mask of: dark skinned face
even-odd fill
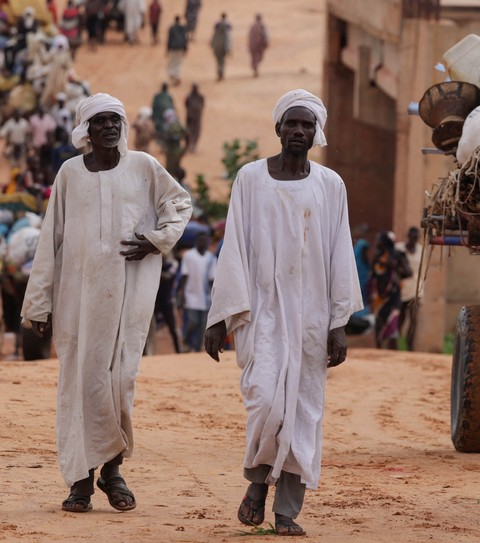
[[[294,107],[287,110],[280,121],[276,126],[276,132],[280,139],[283,149],[294,154],[299,154],[307,152],[312,146],[315,134],[316,118],[313,112],[303,107]]]
[[[121,131],[121,117],[117,113],[111,112],[101,112],[92,117],[89,121],[89,127],[88,131],[92,146],[98,146],[108,148],[113,148],[117,147],[120,139]]]

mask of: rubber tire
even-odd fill
[[[36,337],[31,329],[22,329],[22,344],[23,358],[27,361],[49,359],[51,356],[51,346],[52,340],[51,331],[49,332],[42,338]]]
[[[467,453],[480,453],[480,306],[463,306],[460,311],[457,323],[453,357],[451,387],[451,435],[454,446],[457,451]]]

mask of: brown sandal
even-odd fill
[[[101,477],[98,478],[97,485],[107,496],[110,504],[113,508],[119,511],[127,511],[135,509],[136,503],[133,493],[129,490],[123,477],[119,476],[114,476],[105,480]],[[119,505],[123,502],[126,505]]]
[[[266,497],[255,500],[247,495],[245,495],[242,501],[238,510],[237,516],[240,521],[244,524],[251,526],[258,526],[262,524],[264,520]],[[244,508],[248,508],[249,512],[251,512],[250,518],[247,518],[243,511]]]
[[[91,498],[88,496],[70,493],[66,500],[62,501],[62,510],[70,512],[80,513],[84,513],[92,510]]]

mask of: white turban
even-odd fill
[[[107,112],[117,113],[121,118],[122,124],[118,150],[123,157],[127,152],[128,123],[123,103],[120,100],[105,93],[98,93],[88,97],[79,102],[76,108],[76,119],[77,125],[72,132],[72,142],[75,147],[79,149],[87,145],[88,137],[89,120],[98,113]]]
[[[147,106],[144,106],[140,108],[138,113],[138,117],[142,119],[149,119],[151,118],[153,113],[152,108],[151,108]]]
[[[275,123],[280,122],[285,112],[294,107],[304,107],[311,111],[316,116],[316,130],[313,142],[313,145],[327,146],[327,142],[323,130],[327,117],[327,112],[323,102],[319,98],[307,91],[302,89],[297,89],[288,92],[279,99],[273,111],[272,115]]]

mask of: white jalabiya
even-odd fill
[[[251,468],[264,463],[273,467],[268,482],[275,483],[282,470],[299,475],[308,488],[316,488],[319,480],[322,438],[322,421],[327,360],[327,338],[329,330],[346,324],[351,314],[363,307],[350,234],[345,186],[340,177],[332,170],[310,161],[311,173],[303,180],[279,181],[270,177],[266,159],[242,167],[234,184],[226,225],[225,238],[219,258],[212,294],[212,305],[209,313],[208,327],[225,319],[229,332],[234,331],[238,365],[242,368],[241,387],[247,412],[247,441],[244,467]]]
[[[142,20],[145,13],[145,0],[121,0],[118,7],[124,12],[125,20],[125,32],[127,36],[131,41],[136,41],[138,33],[142,25]]]
[[[87,477],[89,469],[100,466],[121,452],[128,457],[132,454],[133,441],[131,416],[134,394],[134,385],[153,310],[161,272],[161,255],[150,254],[140,261],[127,261],[119,252],[129,247],[120,245],[120,241],[134,239],[134,233],[144,234],[166,256],[181,235],[191,215],[191,202],[188,194],[151,155],[130,150],[114,169],[94,173],[87,170],[82,155],[63,163],[54,184],[22,309],[24,319],[46,322],[48,314],[53,313],[53,329],[55,346],[60,363],[57,414],[57,440],[61,470],[67,486]]]

